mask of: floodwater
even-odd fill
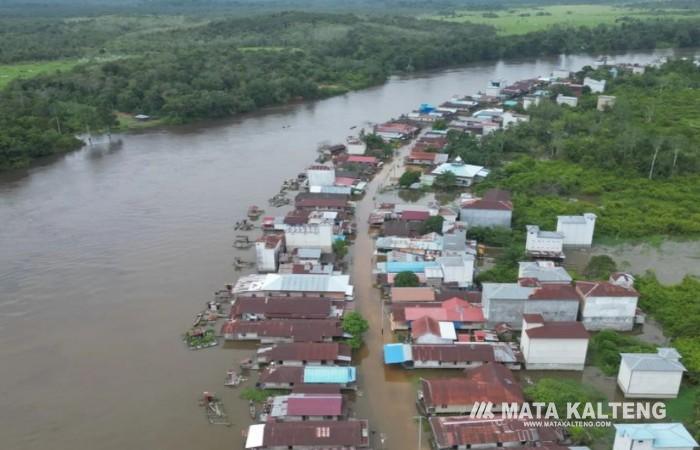
[[[4,174],[0,180],[0,424],[1,447],[14,450],[95,448],[113,450],[152,448],[226,450],[243,448],[242,430],[249,422],[247,409],[235,390],[223,391],[224,372],[252,352],[251,346],[231,346],[199,351],[186,351],[179,337],[215,290],[238,277],[231,264],[237,252],[230,246],[238,232],[231,228],[251,204],[265,205],[284,179],[294,176],[313,160],[318,143],[341,141],[351,129],[395,117],[425,102],[439,102],[455,94],[473,94],[493,78],[514,80],[546,74],[559,65],[575,70],[596,59],[586,55],[521,62],[482,63],[459,69],[394,79],[382,86],[329,99],[278,108],[224,122],[152,130],[120,136],[122,146],[87,148],[25,171]],[[382,366],[380,343],[391,338],[381,334],[378,297],[370,284],[371,242],[366,234],[365,218],[372,206],[371,192],[358,206],[360,233],[353,252],[357,259],[352,272],[360,308],[369,318],[372,326],[362,358],[358,415],[370,418],[372,429],[386,435],[386,449],[406,449],[417,444],[417,428],[409,417],[415,416],[413,374]],[[221,393],[234,425],[230,428],[209,426],[196,402],[204,389]],[[618,60],[645,63],[670,51],[620,56]]]

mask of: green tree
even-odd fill
[[[399,287],[418,287],[420,283],[418,276],[414,273],[409,271],[399,272],[395,277],[394,282],[394,286]]]
[[[408,187],[417,182],[420,181],[421,176],[421,172],[417,171],[407,170],[409,171],[404,172],[399,179],[399,185],[403,187]]]
[[[457,179],[455,174],[449,171],[447,171],[441,174],[440,174],[435,177],[433,185],[436,190],[443,190],[441,191],[449,190],[455,187]]]
[[[435,232],[435,233],[442,234],[442,229],[444,221],[444,217],[440,215],[436,215],[430,217],[424,221],[421,225],[421,233],[424,234]]]
[[[363,343],[363,334],[369,329],[369,325],[366,319],[364,319],[360,313],[356,311],[352,311],[345,314],[342,321],[342,325],[343,331],[351,335],[351,339],[348,339],[348,344],[354,349],[359,349]]]
[[[332,244],[332,249],[334,253],[339,260],[343,260],[348,252],[348,242],[344,239],[335,239]]]

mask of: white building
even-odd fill
[[[616,100],[615,96],[604,95],[600,95],[597,99],[597,111],[604,111],[607,109],[613,108],[615,104]]]
[[[458,157],[454,160],[440,165],[430,173],[433,175],[438,176],[447,172],[450,172],[454,174],[456,179],[456,184],[460,186],[471,186],[476,179],[485,178],[490,172],[482,166],[465,164],[461,158]]]
[[[474,264],[474,255],[464,254],[459,256],[445,256],[437,258],[437,262],[442,270],[443,279],[442,280],[443,283],[454,283],[461,287],[467,287],[473,284]]]
[[[589,334],[580,322],[545,322],[540,314],[524,314],[520,345],[527,370],[583,370],[585,363],[589,338]]]
[[[649,423],[645,424],[633,423],[627,424],[614,424],[616,432],[612,450],[691,450],[695,448],[699,445],[692,436],[681,423]]]
[[[453,323],[448,321],[439,321],[431,317],[425,316],[411,322],[411,336],[414,343],[419,344],[451,344],[457,339],[455,327]]]
[[[575,286],[581,298],[581,319],[586,329],[593,330],[612,329],[622,331],[631,330],[634,326],[639,295],[634,289],[624,287],[608,282],[578,281]]]
[[[364,155],[366,151],[366,143],[358,138],[352,137],[348,137],[346,141],[346,152],[350,155]]]
[[[518,114],[510,111],[505,111],[502,116],[502,122],[501,124],[503,129],[505,129],[512,125],[514,125],[523,122],[529,122],[529,115]]]
[[[557,232],[563,234],[564,238],[563,244],[567,246],[590,247],[592,244],[597,216],[592,213],[586,213],[582,215],[566,216],[558,216],[557,227]]]
[[[584,80],[583,85],[589,87],[592,93],[600,93],[604,92],[606,85],[606,80],[597,80],[589,77],[585,77]]]
[[[335,169],[332,167],[324,165],[312,165],[307,170],[307,174],[308,184],[310,187],[315,186],[333,186],[335,183]]]
[[[279,255],[284,244],[284,235],[280,234],[268,234],[257,240],[255,245],[256,253],[256,261],[258,272],[275,272],[278,270],[279,260]]]
[[[578,98],[573,96],[566,96],[562,94],[559,94],[556,98],[556,103],[559,105],[566,105],[572,107],[576,107],[578,103]]]
[[[527,96],[523,97],[523,109],[527,110],[528,109],[533,106],[536,106],[540,104],[542,97],[540,96]]]
[[[333,224],[329,222],[314,224],[292,225],[287,226],[285,230],[285,236],[286,246],[289,251],[299,248],[318,248],[325,252],[331,252],[333,239]]]
[[[553,261],[529,261],[519,262],[519,270],[518,279],[529,278],[535,279],[544,284],[549,283],[571,283],[572,278],[564,267],[556,266]]]
[[[296,294],[312,296],[322,296],[340,300],[352,300],[354,295],[354,289],[349,280],[349,275],[314,274],[251,274],[239,278],[231,290],[234,295],[260,296]]]
[[[526,240],[526,252],[535,256],[554,257],[563,257],[563,247],[564,237],[562,233],[557,232],[543,231],[536,225],[527,225],[526,228],[527,233]]]
[[[656,353],[621,353],[621,361],[617,381],[626,398],[677,398],[683,375],[686,369],[680,361],[681,356],[674,348],[658,348]]]

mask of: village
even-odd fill
[[[380,349],[384,365],[420,374],[415,396],[416,412],[428,425],[432,449],[493,449],[503,447],[580,450],[563,425],[535,426],[523,420],[500,416],[502,404],[525,404],[522,382],[527,371],[580,372],[586,367],[591,335],[606,329],[626,332],[644,327],[646,316],[639,306],[632,273],[612,272],[607,280],[589,280],[572,277],[565,264],[568,252],[592,247],[598,218],[594,212],[556,217],[555,229],[542,229],[533,223],[525,228],[525,259],[518,263],[517,279],[507,282],[476,282],[477,274],[487,266],[490,248],[467,236],[471,227],[511,229],[514,207],[512,192],[493,188],[477,194],[474,188],[490,176],[490,168],[466,163],[445,153],[450,131],[480,137],[529,121],[527,109],[547,100],[575,108],[583,92],[597,95],[597,109],[603,114],[615,105],[615,97],[605,93],[605,80],[579,79],[568,70],[556,70],[545,77],[517,81],[493,80],[476,95],[456,96],[437,106],[423,104],[405,115],[348,138],[344,144],[324,146],[305,172],[284,182],[267,207],[280,210],[278,215],[251,204],[247,217],[236,222],[235,269],[245,273],[216,293],[185,336],[186,345],[193,350],[215,347],[223,342],[253,342],[260,345],[225,374],[225,387],[236,388],[251,380],[262,398],[249,399],[250,417],[255,423],[243,430],[245,449],[335,449],[392,448],[381,431],[357,415],[352,402],[363,392],[356,353],[369,324],[363,316],[380,314],[381,334],[388,342]],[[623,353],[616,382],[623,399],[669,399],[677,397],[685,370],[679,353],[673,348],[660,346],[652,353]],[[615,422],[613,450],[692,449],[699,445],[680,422]],[[370,269],[377,298],[358,299],[350,269],[356,265]],[[210,423],[230,425],[222,400],[213,392],[204,392],[201,402]],[[361,224],[366,224],[375,247],[370,261],[352,251]],[[455,198],[442,202],[433,187],[447,184],[458,191]],[[608,70],[644,73],[644,65],[616,64]],[[402,201],[401,192],[427,192],[427,201]],[[492,402],[494,417],[476,417],[481,402]],[[370,205],[371,214],[358,217],[359,203]],[[433,376],[444,369],[449,376]],[[552,96],[552,90],[569,92]]]

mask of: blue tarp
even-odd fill
[[[334,366],[308,366],[304,368],[303,379],[305,383],[317,383],[322,384],[326,383],[337,384],[341,384],[353,382],[356,380],[356,367]]]
[[[404,346],[407,344],[394,343],[396,344],[384,344],[384,360],[385,364],[394,364],[406,362]]]
[[[386,272],[389,273],[412,272],[416,273],[420,273],[424,272],[426,267],[436,267],[437,263],[433,261],[390,261],[386,263]]]
[[[435,107],[429,104],[425,103],[422,103],[419,108],[419,112],[424,113],[429,113],[435,110]]]

